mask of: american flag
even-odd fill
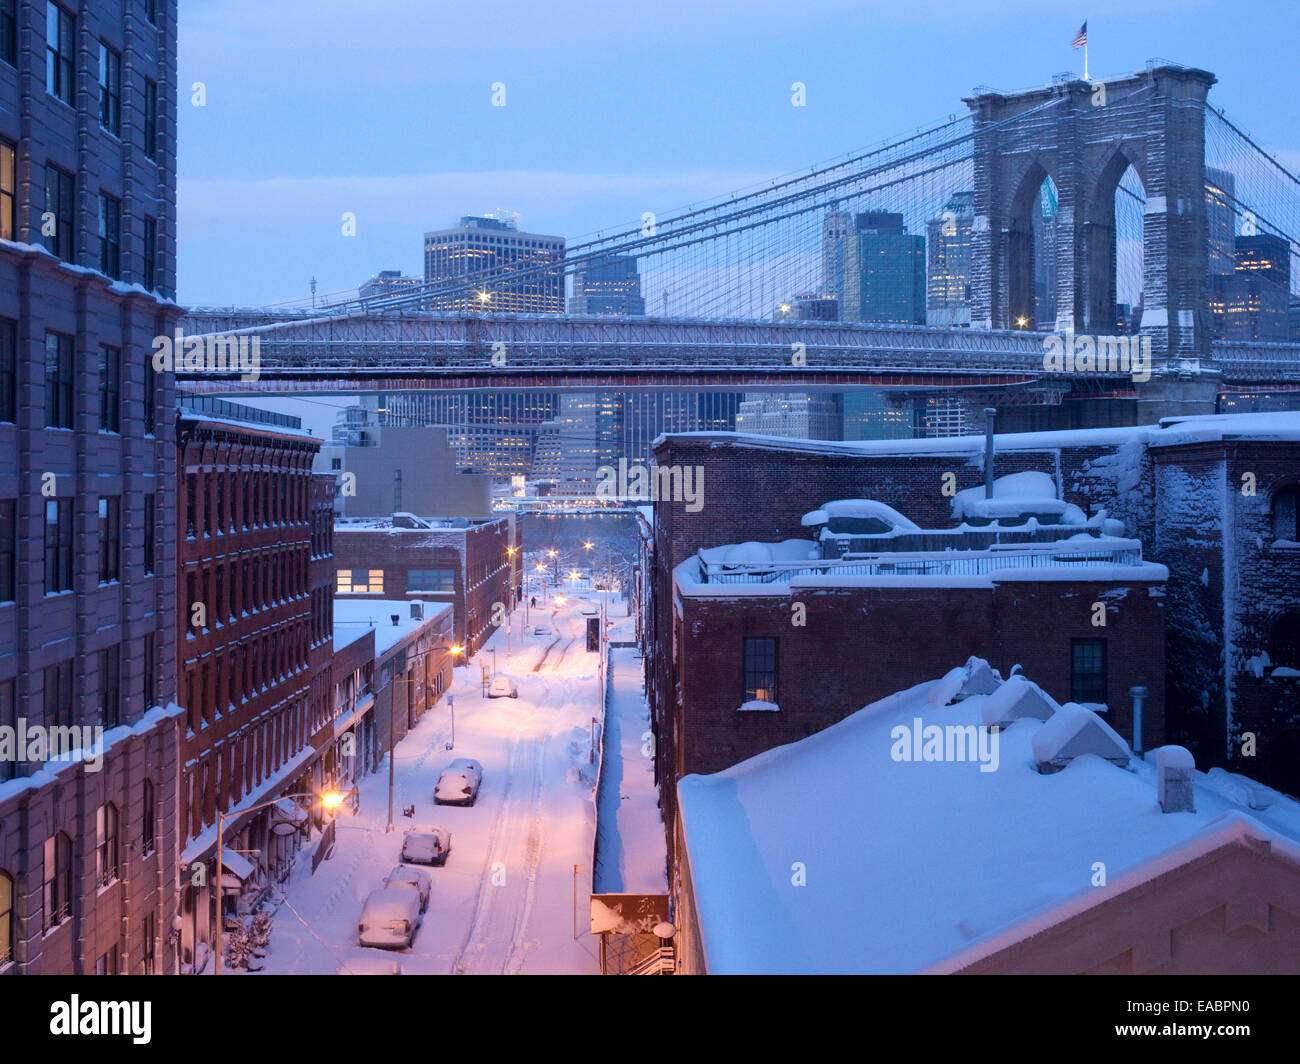
[[[1073,50],[1087,45],[1087,24],[1085,20],[1075,36],[1072,45]]]

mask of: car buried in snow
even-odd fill
[[[385,888],[372,891],[365,901],[359,923],[358,945],[386,949],[405,949],[411,946],[421,921],[420,900],[417,892],[403,887]]]
[[[496,677],[490,681],[488,693],[489,698],[509,697],[518,698],[518,688],[508,677]]]
[[[444,866],[450,852],[450,832],[444,827],[436,826],[424,831],[410,831],[405,834],[401,856],[401,860],[408,863],[435,866]]]
[[[482,781],[482,766],[475,760],[459,758],[452,761],[439,777],[434,792],[434,800],[436,804],[449,804],[473,806]]]
[[[431,879],[428,873],[421,869],[399,865],[392,870],[384,881],[384,888],[413,889],[418,895],[420,902],[420,909],[422,913],[427,910],[431,891]]]

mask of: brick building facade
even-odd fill
[[[1300,489],[1300,420],[1292,414],[1197,419],[1156,427],[997,436],[994,466],[997,475],[1032,470],[1052,476],[1060,498],[1094,515],[1103,509],[1142,543],[1144,558],[1169,568],[1165,610],[1167,657],[1165,713],[1167,740],[1190,746],[1200,764],[1230,767],[1293,794],[1300,793],[1300,708],[1296,632],[1300,611],[1300,539],[1294,527],[1296,491]],[[830,498],[867,498],[881,501],[926,527],[951,526],[953,494],[983,482],[983,438],[851,443],[767,439],[724,434],[665,436],[655,454],[659,465],[702,469],[705,507],[693,515],[680,503],[661,501],[655,506],[654,553],[651,701],[664,734],[680,682],[672,639],[673,568],[701,548],[747,541],[774,542],[803,535],[801,515]],[[1242,757],[1246,731],[1255,737],[1253,753]],[[1050,678],[1050,664],[1037,669]]]
[[[335,558],[337,573],[336,593],[342,598],[350,597],[445,602],[453,604],[456,642],[467,649],[459,660],[465,661],[481,647],[494,630],[493,611],[498,602],[508,611],[514,608],[513,587],[518,587],[520,550],[514,521],[506,516],[475,521],[426,520],[399,515],[391,519],[357,519],[336,523]]]
[[[177,603],[178,697],[185,710],[177,823],[181,849],[182,970],[202,969],[210,939],[217,869],[206,870],[215,849],[217,817],[289,793],[320,791],[318,759],[333,717],[330,671],[333,652],[329,587],[333,481],[310,473],[320,441],[287,428],[220,419],[182,408],[177,421],[179,472]],[[225,846],[258,853],[274,872],[292,860],[291,836],[271,832],[273,819],[300,815],[289,805],[259,814],[229,817],[225,824]]]
[[[151,372],[152,340],[171,331],[178,317],[175,292],[176,3],[47,4],[22,0],[7,6],[17,20],[0,58],[0,724],[102,728],[103,765],[15,761],[0,764],[0,974],[165,973],[174,969],[177,737],[174,709],[174,453],[171,377]]]

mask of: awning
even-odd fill
[[[225,871],[232,873],[241,881],[247,881],[254,873],[254,867],[251,862],[238,853],[223,850],[222,857],[222,864]]]
[[[279,799],[272,808],[275,819],[298,825],[305,823],[309,817],[307,811],[290,799]]]

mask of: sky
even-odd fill
[[[1069,46],[1081,22],[1088,21],[1090,73],[1095,77],[1132,72],[1154,56],[1209,70],[1219,78],[1210,100],[1292,168],[1300,167],[1293,57],[1300,19],[1294,0],[1235,3],[1188,0],[1118,0],[1074,6],[1036,0],[857,2],[842,0],[550,0],[546,3],[481,0],[459,5],[411,0],[182,0],[179,47],[179,301],[188,305],[265,305],[308,299],[313,276],[321,293],[348,291],[382,268],[422,273],[422,233],[501,206],[519,212],[521,229],[576,238],[719,196],[900,135],[966,110],[960,99],[979,84],[1010,91],[1046,83],[1058,72],[1082,73],[1082,53]],[[806,107],[790,104],[795,81],[806,85]],[[343,212],[355,214],[355,235],[343,236]],[[496,83],[505,84],[505,106],[492,106]]]

